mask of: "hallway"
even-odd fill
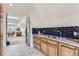
[[[17,37],[15,36],[13,37],[8,37],[7,39],[10,43],[10,45],[14,45],[18,44],[25,43],[26,37],[24,36]]]
[[[5,56],[44,56],[44,54],[40,52],[40,51],[35,48],[31,48],[26,45],[26,43],[22,43],[20,44],[12,45],[4,47],[3,54]]]

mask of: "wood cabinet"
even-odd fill
[[[39,45],[35,43],[34,42],[34,47],[40,50],[40,45]]]
[[[45,55],[52,56],[79,56],[79,47],[74,46],[69,44],[58,41],[57,41],[54,39],[51,40],[47,38],[38,36],[35,36],[34,39],[34,46],[44,53]]]
[[[35,37],[33,38],[34,46],[34,47],[40,50],[41,48],[41,41],[40,37]]]
[[[44,38],[40,37],[35,36],[37,37],[34,37],[34,47],[35,47],[40,50],[46,55],[53,56],[57,56],[58,54],[58,42]]]
[[[51,56],[57,56],[58,54],[58,42],[52,40],[48,40],[48,55]]]
[[[74,56],[78,55],[78,48],[74,46],[69,45],[64,43],[60,43],[59,48],[59,52],[60,54],[58,55],[63,56]]]
[[[47,39],[41,38],[41,51],[46,55],[48,55],[47,43]]]

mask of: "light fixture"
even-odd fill
[[[19,19],[19,17],[9,16],[6,18],[11,19]]]
[[[13,6],[12,2],[11,4],[10,2],[9,6]]]

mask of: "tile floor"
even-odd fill
[[[20,36],[22,37],[8,37],[8,39],[7,39],[10,43],[10,45],[13,45],[23,43],[26,41],[26,37],[24,36]]]
[[[13,39],[13,43],[11,43],[11,45],[4,47],[3,51],[3,55],[6,56],[45,56],[45,55],[35,48],[32,48],[26,45],[27,44],[23,41],[21,41],[23,42],[19,41],[21,43],[17,44],[18,43],[14,44],[15,41]],[[16,41],[18,41],[18,39],[20,39],[19,40],[23,38],[18,38],[17,39]],[[12,40],[11,39],[11,41],[12,41]]]

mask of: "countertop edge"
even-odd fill
[[[77,47],[79,47],[79,43],[71,42],[73,41],[66,40],[66,38],[50,38],[46,37],[43,35],[34,34],[33,36],[37,36],[48,39],[56,41],[60,43],[63,43],[71,45]]]

